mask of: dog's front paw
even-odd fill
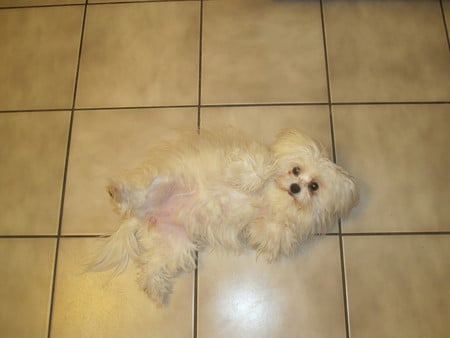
[[[230,165],[226,173],[226,182],[235,188],[246,191],[253,191],[257,190],[262,187],[264,183],[262,179],[250,168],[246,168],[239,164],[235,163],[236,164]]]
[[[247,244],[259,254],[257,256],[262,255],[270,262],[277,260],[282,256],[288,256],[292,255],[297,247],[298,241],[296,237],[289,228],[284,225],[270,222],[268,223],[263,223],[258,222],[250,224],[247,230]]]
[[[240,150],[236,150],[229,155],[228,164],[225,169],[225,179],[228,184],[244,191],[255,191],[263,187],[263,186],[272,173],[271,167],[267,165],[268,160],[264,154],[252,154],[244,152]]]

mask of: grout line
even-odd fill
[[[316,236],[326,236],[359,237],[374,237],[381,236],[385,237],[394,236],[446,236],[450,235],[450,231],[418,231],[414,232],[410,231],[406,231],[402,232],[347,232],[349,233],[344,232],[340,234],[337,232],[333,232],[322,234],[316,234]],[[55,239],[60,238],[102,238],[109,237],[109,235],[101,234],[60,234],[62,235],[54,234],[28,234],[24,235],[0,235],[0,239],[28,239],[53,238]]]
[[[206,104],[202,104],[201,107],[204,108],[218,108],[239,107],[261,107],[284,106],[311,106],[328,105],[328,102],[276,102],[274,103],[240,103]]]
[[[444,27],[446,38],[449,51],[450,49],[450,40],[448,28],[445,14],[445,10],[443,2],[443,0],[440,0],[440,5],[441,11]]]
[[[70,117],[67,139],[66,154],[62,184],[59,218],[54,261],[51,290],[47,334],[49,338],[51,337],[51,333],[54,305],[54,299],[56,287],[56,278],[58,263],[62,224],[64,204],[65,200],[65,194],[67,178],[69,159],[71,142],[73,121],[78,84],[80,64],[86,20],[87,12],[87,0],[85,0],[83,16],[81,26],[79,47],[78,54],[76,73],[74,81],[74,85],[72,107]]]
[[[197,129],[200,130],[201,120],[201,113],[202,91],[202,63],[203,35],[203,1],[200,1],[200,11],[199,34],[199,45],[198,76],[198,90],[197,113]]]
[[[0,235],[0,239],[42,239],[40,238],[48,239],[69,238],[101,238],[108,237],[102,234],[90,234],[86,235],[82,234],[75,234],[59,235],[55,234],[51,235],[52,234],[44,235],[35,234],[31,235]]]
[[[332,102],[332,106],[354,105],[426,105],[431,104],[429,105],[446,104],[450,104],[450,101],[382,101],[378,102],[374,101],[370,101],[368,102]]]
[[[341,231],[341,223],[339,220],[339,227],[340,231],[339,236],[339,247],[340,261],[342,281],[342,289],[343,295],[344,311],[345,325],[346,337],[348,338],[351,336],[350,331],[350,318],[349,314],[348,293],[346,276],[345,255],[343,237]]]
[[[361,236],[359,237],[378,236],[421,236],[419,235],[425,236],[429,236],[429,235],[433,236],[450,235],[450,231],[419,231],[415,232],[407,231],[402,231],[404,232],[398,231],[400,232],[361,232],[363,233],[353,232],[343,233],[342,236],[349,237],[353,236],[356,237]]]
[[[88,5],[92,6],[96,6],[101,5],[99,6],[106,5],[115,5],[120,4],[118,5],[131,4],[153,3],[168,2],[199,2],[202,0],[135,0],[133,1],[116,1],[102,2],[98,2],[92,1],[94,2],[89,2]]]
[[[64,7],[83,6],[86,4],[89,6],[115,5],[132,4],[158,3],[159,2],[198,2],[201,0],[143,0],[139,1],[139,0],[133,1],[119,1],[113,2],[115,1],[103,2],[87,2],[89,3],[84,2],[76,3],[76,2],[68,4],[47,4],[35,5],[13,6],[6,6],[0,7],[0,12],[1,10],[20,9],[40,8],[59,7]]]
[[[201,121],[202,83],[202,60],[203,38],[203,0],[201,0],[200,3],[199,38],[199,44],[198,75],[198,91],[197,114],[197,132],[200,133]],[[193,294],[192,296],[193,298],[192,335],[193,338],[197,338],[198,334],[198,297],[199,289],[198,291],[199,283],[198,265],[199,257],[199,252],[196,250],[195,257],[194,282]]]
[[[163,106],[165,105],[153,106],[139,106],[107,107],[91,107],[75,108],[76,111],[86,111],[107,110],[126,110],[153,109],[166,109],[187,108],[195,108],[199,106],[196,104],[192,104],[190,105],[169,105]]]
[[[0,11],[4,10],[8,10],[27,9],[42,8],[61,7],[67,7],[84,6],[83,2],[79,3],[65,4],[50,4],[34,5],[14,6],[4,7],[0,7]]]
[[[198,284],[199,272],[198,274],[199,255],[199,251],[196,251],[195,256],[195,264],[194,277],[193,275],[194,281],[194,288],[192,298],[193,296],[193,307],[192,305],[193,313],[192,320],[193,320],[192,324],[193,324],[192,336],[193,338],[197,338],[198,336]]]
[[[428,101],[406,102],[393,102],[330,102],[332,103],[324,102],[316,102],[318,103],[309,102],[299,103],[301,102],[279,103],[248,103],[226,104],[200,104],[182,105],[138,106],[111,107],[100,107],[66,108],[30,109],[6,110],[0,110],[0,114],[17,113],[34,113],[54,111],[83,111],[114,110],[163,109],[192,108],[222,108],[245,107],[266,107],[289,106],[329,106],[362,105],[431,105],[450,104],[450,101]]]
[[[323,0],[320,0],[320,9],[324,55],[326,77],[327,91],[328,107],[331,138],[332,154],[333,161],[336,162],[337,157],[336,154],[336,150],[334,126],[331,89],[328,56],[325,21]],[[346,338],[350,337],[349,315],[349,311],[347,297],[348,296],[347,289],[345,262],[341,222],[339,219],[338,226],[339,254],[342,283],[342,288],[344,308],[344,317]]]
[[[59,236],[55,235],[42,235],[36,234],[38,235],[0,235],[0,239],[38,239],[42,238],[47,239],[57,238]]]
[[[65,109],[63,108],[59,109],[51,108],[49,109],[31,109],[11,110],[0,110],[0,114],[22,113],[30,113],[49,112],[58,112],[71,111],[71,108],[67,108]]]

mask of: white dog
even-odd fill
[[[92,269],[99,271],[115,268],[117,272],[122,272],[132,258],[140,269],[138,280],[142,289],[158,304],[165,304],[172,288],[172,278],[182,271],[189,272],[195,268],[196,251],[206,246],[223,248],[239,252],[246,247],[251,247],[271,261],[295,253],[303,241],[315,234],[327,232],[340,217],[345,217],[358,201],[358,192],[352,177],[341,168],[329,160],[322,148],[308,137],[294,130],[287,130],[280,133],[270,148],[248,139],[234,131],[230,130],[219,135],[205,132],[182,137],[177,141],[163,144],[152,150],[150,159],[140,167],[111,182],[108,191],[123,221],[118,231],[109,238],[101,253],[92,265]]]

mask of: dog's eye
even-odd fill
[[[308,187],[310,187],[308,188],[312,191],[317,191],[319,189],[319,185],[315,182],[311,182]]]
[[[298,167],[294,167],[292,171],[295,176],[298,176],[299,175],[301,170],[300,171],[300,167],[296,166]]]

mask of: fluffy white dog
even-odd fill
[[[294,254],[303,241],[315,234],[325,233],[335,224],[338,218],[345,217],[358,201],[358,192],[352,177],[341,168],[329,160],[323,149],[308,137],[294,130],[282,131],[270,148],[251,140],[231,129],[219,135],[203,131],[199,134],[185,135],[176,141],[163,144],[152,150],[150,159],[140,167],[110,182],[108,190],[123,222],[117,232],[111,236],[92,266],[92,270],[106,270],[115,268],[117,272],[122,272],[132,258],[140,269],[138,280],[142,289],[158,304],[165,304],[172,289],[172,278],[182,271],[189,272],[195,268],[196,252],[206,246],[223,248],[239,252],[246,247],[252,248],[271,261]]]

